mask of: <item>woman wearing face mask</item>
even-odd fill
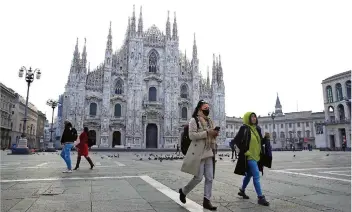
[[[213,123],[209,117],[209,105],[205,101],[201,100],[196,107],[191,119],[189,123],[189,136],[191,143],[189,147],[183,162],[181,170],[183,172],[191,174],[195,177],[183,188],[179,189],[180,196],[179,196],[181,203],[186,203],[186,195],[198,184],[202,181],[203,175],[205,176],[204,190],[203,207],[209,210],[216,210],[218,207],[213,206],[210,201],[212,193],[213,173],[214,167],[213,160],[214,154],[214,150],[216,146],[216,138],[218,135],[218,131],[214,129]],[[196,120],[198,120],[198,124],[197,126]]]
[[[264,153],[263,145],[270,145],[269,136],[268,132],[263,139],[260,128],[258,127],[258,123],[256,114],[252,112],[247,112],[243,118],[243,124],[234,139],[235,144],[239,147],[240,151],[238,157],[239,157],[236,166],[234,173],[245,176],[243,180],[242,186],[239,190],[238,195],[243,197],[245,199],[249,199],[245,192],[245,190],[251,179],[253,176],[253,183],[257,194],[258,200],[258,204],[266,206],[269,206],[269,202],[265,198],[265,197],[262,193],[260,182],[260,171],[264,172],[263,171],[263,164],[271,169],[271,160],[269,161]]]

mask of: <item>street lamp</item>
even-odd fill
[[[270,116],[273,122],[273,126],[272,130],[273,128],[272,135],[273,139],[273,143],[276,144],[276,133],[274,136],[275,128],[275,121],[274,121],[276,116],[275,112],[271,112],[271,114],[269,111],[268,116]]]
[[[25,80],[27,83],[27,94],[26,99],[25,112],[23,122],[23,132],[21,136],[22,139],[20,139],[17,149],[28,149],[27,144],[26,134],[25,130],[26,130],[27,117],[28,105],[29,92],[30,84],[34,81],[35,75],[37,80],[39,80],[41,76],[41,72],[38,68],[33,71],[30,66],[29,70],[27,70],[24,66],[22,66],[19,71],[18,74],[19,78],[22,78],[25,74]]]
[[[53,129],[53,125],[54,111],[55,109],[58,105],[59,104],[58,101],[50,99],[48,99],[46,104],[52,108],[52,121],[50,133],[50,139],[48,147],[48,149],[52,149],[54,148],[53,146],[52,137]]]

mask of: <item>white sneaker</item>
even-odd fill
[[[72,170],[66,170],[61,173],[72,173]]]

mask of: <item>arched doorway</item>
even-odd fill
[[[96,145],[96,132],[94,130],[90,130],[88,133],[88,139],[93,143],[91,144]]]
[[[121,145],[121,133],[118,131],[114,131],[113,134],[113,138],[112,147],[116,146],[117,145]]]
[[[158,132],[157,125],[155,124],[149,124],[147,125],[146,134],[146,148],[157,148],[158,146]]]

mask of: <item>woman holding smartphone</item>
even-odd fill
[[[214,129],[213,123],[209,116],[209,104],[202,100],[198,102],[191,119],[189,123],[189,137],[191,141],[190,145],[188,149],[182,165],[181,171],[187,173],[191,174],[194,176],[190,182],[184,187],[179,189],[180,199],[181,203],[186,203],[186,195],[198,184],[202,181],[203,175],[205,176],[204,191],[203,208],[214,211],[218,207],[213,206],[210,201],[212,194],[212,188],[214,173],[214,151],[216,148],[216,138],[218,135],[218,131]]]

